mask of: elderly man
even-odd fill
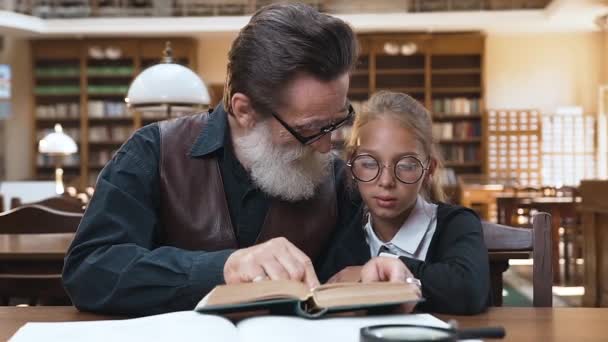
[[[349,84],[349,75],[357,59],[356,39],[350,27],[339,19],[319,13],[306,5],[271,5],[256,13],[235,40],[229,54],[228,72],[223,103],[212,112],[149,125],[136,132],[121,148],[100,174],[94,196],[68,253],[63,274],[64,285],[74,304],[80,309],[101,312],[127,314],[145,314],[192,309],[197,301],[217,284],[255,281],[259,279],[296,279],[313,287],[347,266],[364,264],[370,256],[351,251],[367,249],[361,225],[360,201],[351,195],[343,162],[331,158],[330,133],[350,120],[355,114],[346,97]],[[406,267],[398,261],[373,259],[367,266],[365,280],[386,280],[405,279]]]

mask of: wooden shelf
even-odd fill
[[[133,124],[134,118],[132,117],[128,117],[124,116],[126,117],[101,117],[89,118],[89,122],[92,124],[98,125],[107,124],[115,124],[120,123],[129,124]]]
[[[462,75],[475,74],[479,74],[483,71],[479,68],[446,68],[444,69],[434,69],[430,72],[435,75]]]
[[[442,87],[440,88],[432,88],[431,91],[434,94],[448,94],[467,93],[481,93],[481,88],[479,87]]]
[[[476,138],[456,139],[441,139],[439,142],[442,144],[479,144],[481,141],[481,139],[482,138],[478,137]]]
[[[92,148],[117,148],[121,146],[124,142],[122,141],[107,141],[103,142],[89,142],[89,146]]]
[[[425,92],[425,88],[423,87],[393,87],[389,90],[400,92],[403,92],[410,95],[413,93],[423,93]],[[384,86],[382,89],[386,89]]]
[[[174,60],[196,70],[197,52],[196,40],[189,38],[169,37],[160,39],[152,38],[96,38],[74,39],[32,40],[31,44],[33,77],[35,86],[32,90],[32,107],[35,113],[38,106],[58,107],[67,103],[77,105],[80,110],[78,118],[32,118],[31,163],[34,176],[45,169],[36,168],[38,153],[36,136],[44,129],[51,128],[57,122],[73,129],[78,127],[79,137],[79,163],[73,172],[79,175],[79,188],[83,189],[94,181],[91,176],[102,167],[96,163],[105,159],[98,156],[119,148],[125,141],[113,141],[119,137],[127,137],[142,125],[138,114],[116,117],[87,117],[87,110],[92,101],[103,101],[105,107],[107,103],[123,103],[132,79],[141,71],[146,63],[151,65],[160,63],[161,54],[168,39],[172,42]],[[118,48],[122,51],[122,57],[116,60],[89,58],[86,53],[91,46],[106,47],[110,46]],[[119,114],[131,114],[122,108],[111,106],[106,113]],[[109,137],[111,141],[89,141],[91,137],[96,138]]]
[[[68,125],[72,124],[73,125],[81,123],[79,118],[36,118],[36,120],[37,124],[46,126],[49,125],[51,126],[57,123],[64,125],[64,124]]]
[[[126,73],[117,73],[113,74],[109,73],[106,74],[102,73],[88,73],[87,76],[88,78],[103,79],[119,79],[132,78],[136,75],[133,73],[128,74]]]
[[[34,77],[38,80],[78,80],[80,79],[80,75],[46,75],[44,76],[36,76]]]
[[[33,95],[39,98],[71,98],[71,99],[80,97],[80,92],[76,93],[62,94],[35,94]]]
[[[369,90],[366,88],[351,88],[347,91],[350,93],[357,94],[364,94],[369,93]]]
[[[432,117],[434,121],[441,121],[462,120],[477,120],[481,119],[482,115],[480,114],[455,114],[437,113],[433,113]]]
[[[61,167],[64,171],[65,172],[76,172],[80,171],[80,166],[76,165],[62,165]],[[50,172],[54,173],[55,171],[55,166],[39,165],[35,167],[41,172]]]
[[[481,167],[482,165],[483,164],[479,161],[469,162],[459,162],[449,161],[445,161],[444,164],[444,166],[449,167]]]
[[[355,70],[351,73],[353,77],[354,76],[365,76],[369,75],[369,71],[368,70],[364,70],[358,69],[360,70]]]
[[[96,97],[94,98],[103,97],[126,97],[127,94],[122,92],[116,92],[98,93],[93,93],[89,92],[86,94],[90,97]]]
[[[377,75],[413,75],[415,74],[424,75],[425,71],[425,69],[377,69],[376,72]]]

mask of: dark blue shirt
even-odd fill
[[[100,173],[93,196],[66,257],[63,273],[64,285],[73,302],[79,309],[115,314],[142,315],[193,309],[197,302],[216,285],[224,283],[223,266],[233,250],[209,251],[190,251],[164,245],[159,237],[163,236],[159,216],[160,195],[159,176],[160,135],[158,125],[152,124],[140,129],[124,144]],[[269,206],[269,197],[254,186],[232,151],[226,113],[221,107],[213,112],[206,128],[196,140],[191,149],[192,158],[215,154],[219,161],[231,218],[240,248],[250,246],[256,239]],[[344,162],[337,161],[334,170],[338,203],[338,223],[331,241],[320,258],[314,261],[317,274],[322,282],[347,265],[363,264],[370,256],[352,252],[356,250],[365,250],[365,238],[361,229],[360,200],[350,191]]]

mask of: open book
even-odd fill
[[[259,282],[216,286],[207,296],[200,301],[194,310],[203,313],[226,314],[236,312],[243,312],[265,310],[273,314],[288,315],[295,315],[308,318],[316,318],[324,314],[367,309],[389,309],[404,303],[412,303],[420,301],[411,287],[403,284],[383,282],[371,283],[340,283],[321,285],[311,290],[305,284],[295,281],[264,281]]]
[[[382,324],[415,324],[447,328],[448,324],[428,314],[408,314],[366,317],[341,317],[312,320],[296,317],[266,316],[244,319],[235,324],[223,317],[200,314],[193,311],[183,311],[140,318],[120,320],[77,322],[45,323],[27,323],[8,341],[13,342],[80,342],[84,341],[93,342],[123,341],[136,342],[165,341],[256,342],[310,342],[337,341],[354,342],[359,341],[359,332],[361,327]]]

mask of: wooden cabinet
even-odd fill
[[[164,39],[98,39],[76,40],[38,40],[32,41],[34,79],[32,97],[34,111],[32,117],[34,131],[32,145],[34,152],[33,170],[36,177],[43,179],[52,179],[54,172],[54,165],[53,161],[37,152],[37,142],[51,130],[56,123],[62,124],[64,132],[77,141],[79,149],[78,153],[63,160],[64,178],[66,183],[82,188],[94,184],[100,170],[110,159],[113,154],[135,130],[145,124],[165,118],[156,116],[149,118],[144,114],[127,110],[124,100],[131,82],[137,74],[146,67],[160,62],[166,41],[171,41],[175,60],[194,69],[196,46],[195,40],[185,38],[168,38]]]

